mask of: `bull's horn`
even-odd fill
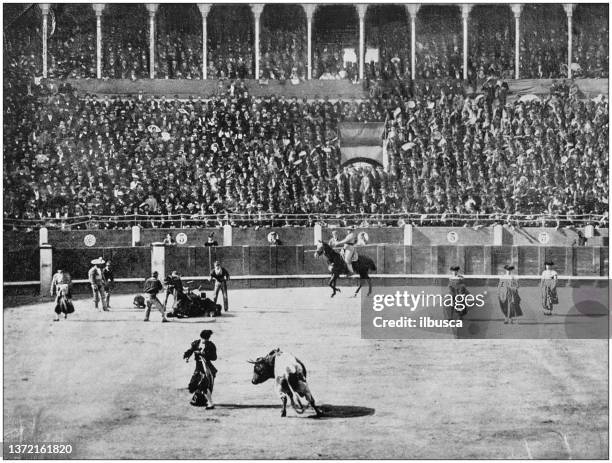
[[[247,363],[255,364],[258,363],[254,361],[249,359],[248,361],[247,359]]]

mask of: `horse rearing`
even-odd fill
[[[327,258],[328,266],[331,276],[328,284],[333,290],[331,297],[335,296],[336,292],[340,292],[340,289],[336,287],[336,283],[341,274],[348,274],[348,270],[345,262],[341,254],[333,249],[330,245],[320,240],[319,239],[315,253],[316,258],[323,254]],[[368,284],[368,296],[372,291],[371,280],[369,276],[369,271],[376,271],[376,266],[372,259],[359,253],[358,260],[352,263],[353,269],[359,276],[359,284],[353,296],[357,296],[362,286],[362,280],[366,280]]]

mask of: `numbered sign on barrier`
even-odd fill
[[[96,239],[94,235],[92,234],[87,234],[84,238],[84,244],[89,247],[91,247],[95,245],[96,243]]]
[[[456,232],[452,231],[451,231],[447,233],[447,238],[448,242],[453,243],[457,243],[458,239],[458,235]]]
[[[176,243],[182,245],[187,243],[188,239],[186,234],[181,232],[176,235]]]
[[[547,244],[550,240],[550,236],[548,232],[543,231],[538,233],[538,241],[542,244]]]

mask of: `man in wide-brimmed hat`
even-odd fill
[[[106,261],[101,257],[100,257],[91,261],[92,266],[89,270],[88,275],[88,279],[90,283],[93,295],[94,307],[98,311],[98,302],[102,302],[102,308],[104,311],[108,311],[105,287],[105,282],[102,269]]]

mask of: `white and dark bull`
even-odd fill
[[[256,385],[264,382],[269,379],[275,378],[275,388],[282,402],[282,409],[281,416],[285,418],[286,414],[287,398],[297,414],[303,414],[310,404],[318,416],[321,416],[321,411],[316,405],[313,397],[309,389],[306,378],[307,374],[304,364],[292,354],[284,352],[277,348],[264,357],[260,357],[254,361],[250,360],[247,362],[254,364],[254,371],[252,383]]]

